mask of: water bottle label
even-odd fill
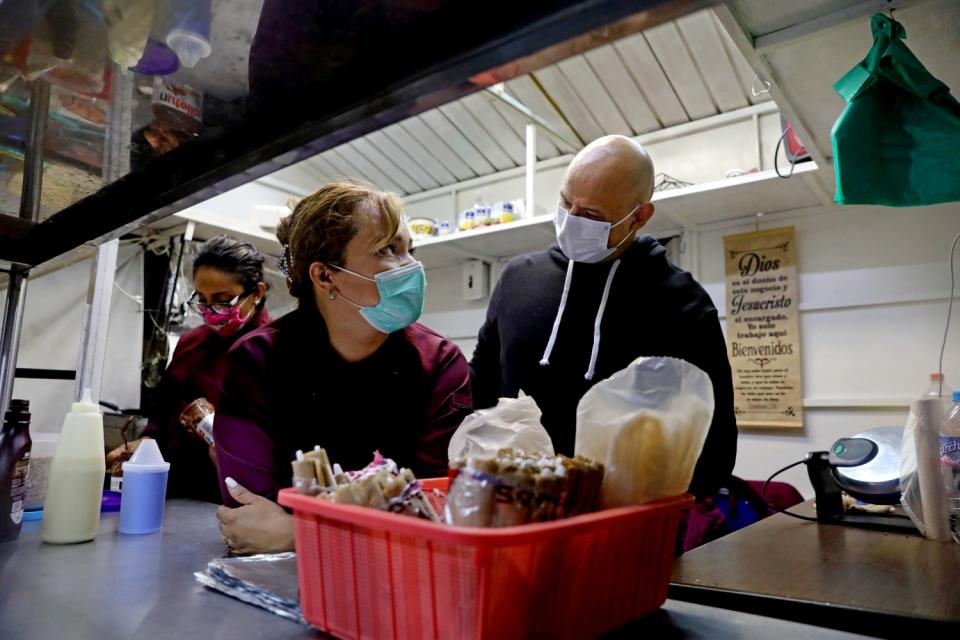
[[[950,466],[955,468],[960,465],[960,436],[950,436],[940,435],[940,455],[942,464]]]

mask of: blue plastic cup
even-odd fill
[[[149,534],[158,531],[162,528],[167,483],[170,465],[163,460],[155,441],[148,439],[141,443],[131,459],[123,464],[123,478],[119,526],[120,533],[129,534]]]

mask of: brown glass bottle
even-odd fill
[[[0,434],[0,542],[12,540],[18,536],[21,527],[32,443],[29,431],[30,418],[29,401],[13,399],[5,415]]]

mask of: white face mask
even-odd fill
[[[616,246],[608,248],[609,237],[611,230],[631,218],[642,205],[638,205],[620,221],[614,224],[571,215],[567,209],[559,206],[555,218],[555,227],[559,246],[567,258],[575,262],[590,263],[600,262],[612,255],[631,235],[627,234]]]

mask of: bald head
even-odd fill
[[[567,169],[560,191],[559,206],[573,216],[610,224],[607,249],[617,249],[605,259],[615,260],[632,245],[631,239],[647,224],[654,212],[654,205],[650,202],[653,191],[653,164],[648,154],[641,145],[627,137],[616,135],[596,139],[577,154]]]
[[[619,135],[611,135],[596,139],[579,152],[568,167],[565,182],[573,180],[593,183],[600,189],[614,189],[635,204],[648,201],[652,198],[654,175],[653,163],[643,146],[630,138]]]

